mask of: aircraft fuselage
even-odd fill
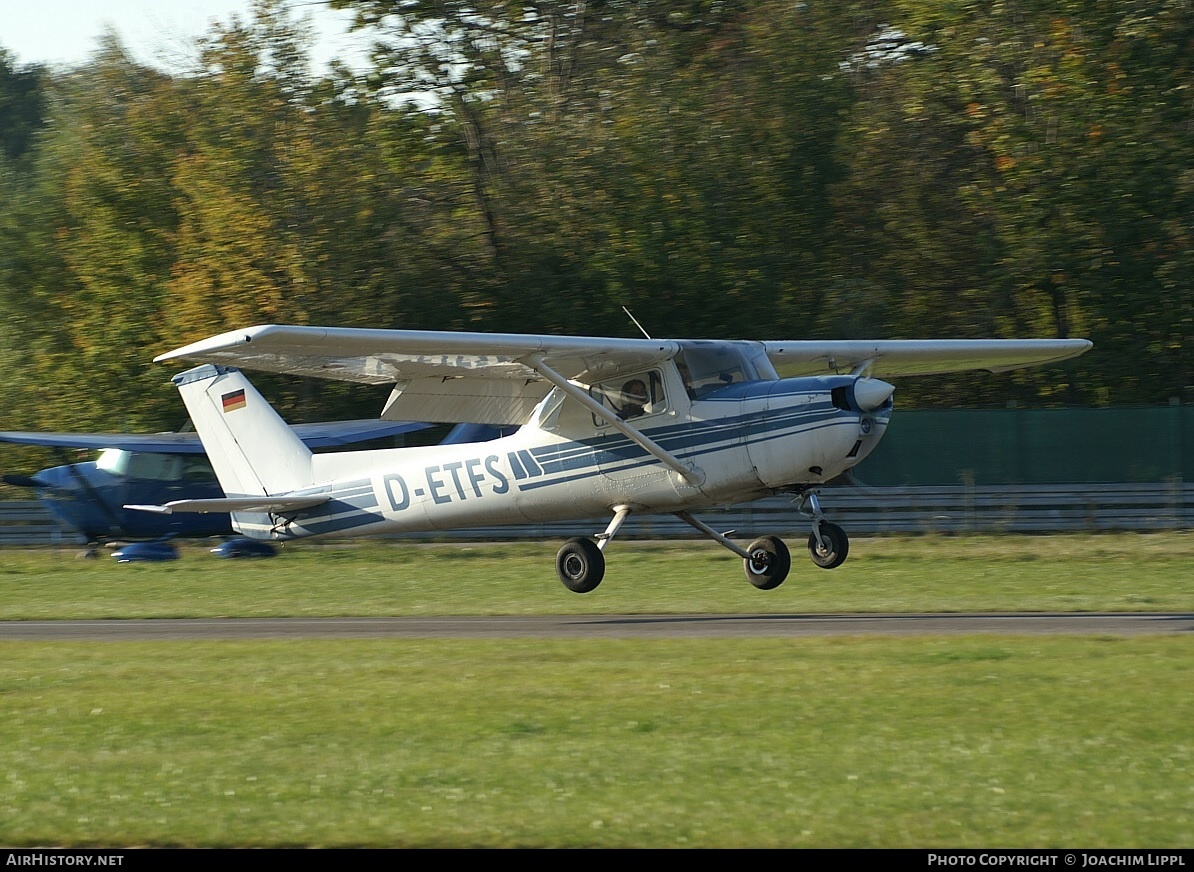
[[[617,505],[646,513],[680,512],[752,499],[777,491],[796,490],[828,481],[868,456],[884,433],[891,410],[890,400],[864,411],[853,396],[858,378],[847,376],[743,381],[690,398],[673,366],[657,368],[663,402],[634,422],[643,434],[700,473],[690,479],[663,465],[640,445],[555,391],[540,404],[534,420],[510,436],[482,443],[315,455],[316,484],[298,493],[330,494],[330,501],[287,517],[260,513],[233,513],[233,524],[245,535],[278,540],[316,536],[420,532],[514,523],[608,517]]]

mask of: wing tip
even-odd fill
[[[195,359],[202,360],[211,353],[250,344],[259,336],[277,326],[275,325],[257,325],[252,327],[233,330],[211,336],[153,357],[153,363],[161,363],[181,359]]]

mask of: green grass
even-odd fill
[[[0,643],[0,844],[81,846],[718,847],[1188,847],[1194,839],[1194,637],[1134,636],[596,640],[344,640],[127,643]],[[1154,536],[861,539],[843,568],[826,573],[801,560],[783,588],[762,594],[745,583],[739,561],[715,546],[614,543],[607,580],[592,596],[572,596],[556,582],[550,563],[556,545],[322,547],[294,549],[273,562],[218,561],[193,548],[174,564],[139,566],[76,560],[71,552],[2,552],[0,610],[5,618],[233,615],[519,614],[533,612],[783,612],[1033,610],[1190,610],[1194,602],[1194,536]]]
[[[380,641],[63,645],[3,644],[0,672],[0,842],[10,845],[720,846],[1114,846],[1183,847],[1194,837],[1194,701],[1189,692],[1192,639],[1156,638],[1013,638],[595,641],[576,642]]]
[[[745,581],[739,558],[712,542],[661,543],[614,542],[607,551],[608,573],[600,588],[588,595],[572,595],[556,580],[553,565],[557,543],[443,545],[393,544],[298,545],[267,561],[229,561],[212,558],[202,547],[189,547],[178,562],[121,566],[107,557],[92,561],[76,560],[77,549],[4,552],[0,564],[0,619],[245,616],[642,613],[776,613],[998,611],[1185,611],[1194,609],[1194,534],[1171,533],[1151,535],[857,539],[848,562],[829,573],[813,566],[802,550],[794,549],[792,575],[777,591],[758,592]]]

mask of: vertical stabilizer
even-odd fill
[[[173,377],[226,497],[283,494],[312,485],[312,453],[239,370],[205,364]]]

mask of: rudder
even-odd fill
[[[312,453],[239,370],[205,364],[179,374],[173,378],[223,490],[228,497],[285,494],[312,484]]]

